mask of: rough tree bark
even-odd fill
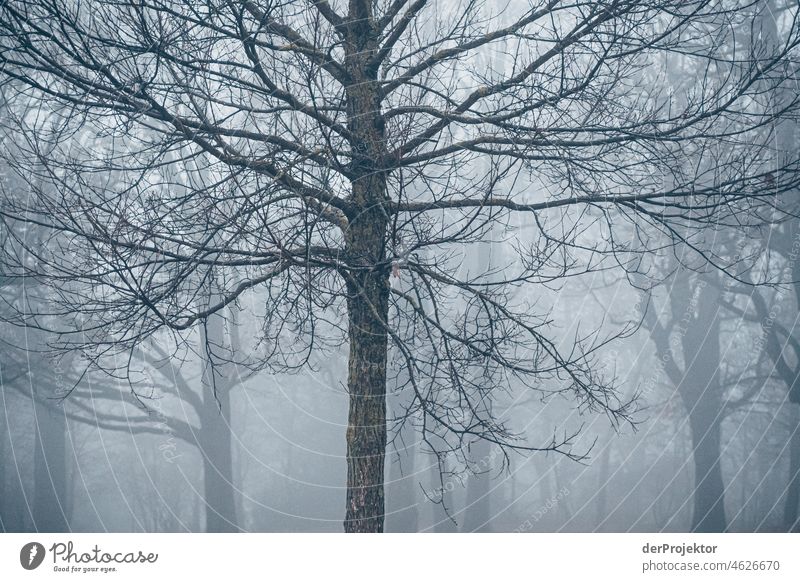
[[[362,267],[347,274],[347,298],[349,342],[348,387],[350,398],[348,429],[346,437],[348,470],[346,512],[344,528],[348,532],[382,532],[384,525],[384,465],[387,436],[386,419],[386,373],[388,338],[387,325],[389,306],[389,290],[385,243],[388,219],[384,206],[388,199],[385,173],[376,169],[386,153],[384,125],[380,110],[380,99],[377,82],[377,68],[368,63],[378,47],[378,31],[373,29],[372,2],[365,0],[351,0],[345,47],[345,65],[350,78],[346,88],[348,129],[357,143],[351,170],[353,174],[351,200],[353,205],[345,238],[346,253],[353,264]]]
[[[348,301],[350,336],[350,352],[348,366],[348,385],[350,401],[347,435],[347,501],[344,527],[346,532],[382,532],[384,523],[384,495],[383,484],[385,449],[387,440],[385,391],[387,348],[387,337],[384,323],[388,314],[388,295],[383,277],[368,273],[347,285],[350,296]]]

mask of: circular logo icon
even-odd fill
[[[23,568],[27,570],[33,570],[40,566],[45,557],[45,549],[43,545],[37,542],[30,542],[23,546],[20,552],[20,562]]]

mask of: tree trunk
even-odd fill
[[[398,448],[397,457],[390,464],[389,470],[390,480],[387,489],[387,504],[389,508],[387,519],[387,530],[394,532],[414,533],[418,531],[418,512],[417,493],[419,480],[415,473],[416,465],[416,444],[413,426],[407,421],[401,431],[401,436],[398,440]]]
[[[384,461],[387,438],[386,415],[386,395],[389,294],[386,240],[388,226],[386,173],[382,168],[387,152],[377,68],[370,61],[377,51],[380,31],[376,29],[370,0],[350,0],[344,49],[348,82],[346,89],[347,128],[352,136],[351,185],[350,210],[344,239],[346,260],[349,268],[346,274],[349,342],[348,387],[350,402],[347,435],[347,496],[344,528],[346,532],[382,532],[384,527]]]
[[[787,382],[789,401],[795,405],[792,415],[793,423],[790,444],[790,462],[786,501],[784,507],[784,523],[787,531],[800,532],[800,408],[800,370],[800,362],[795,367],[796,374]],[[782,122],[779,127],[777,135],[780,149],[784,151],[792,151],[797,149],[798,122]],[[771,0],[770,9],[764,11],[762,19],[764,36],[771,41],[778,42],[777,24],[774,15],[780,13],[781,8],[776,0]],[[788,230],[783,251],[788,258],[794,254],[794,244],[800,234],[800,222],[796,218],[785,223]],[[792,260],[792,277],[795,300],[795,316],[800,310],[800,276],[800,261]],[[793,89],[784,88],[785,97],[792,97]],[[790,195],[797,196],[797,190]]]
[[[35,400],[33,409],[35,418],[34,477],[33,522],[37,532],[69,532],[69,510],[67,497],[66,476],[67,469],[66,456],[66,419],[63,409],[50,402],[40,402]]]
[[[353,198],[363,210],[356,216],[352,216],[346,236],[347,255],[357,268],[350,271],[347,278],[349,354],[348,367],[349,416],[346,437],[348,466],[346,512],[344,526],[346,532],[384,532],[384,463],[387,438],[386,413],[386,396],[389,298],[388,265],[383,268],[377,266],[385,263],[385,236],[387,225],[380,203],[385,199],[385,176],[373,172],[353,182]]]
[[[723,532],[727,528],[724,506],[724,487],[721,470],[720,459],[720,422],[712,416],[716,413],[712,410],[710,418],[701,413],[690,414],[690,423],[692,438],[695,476],[693,532]]]
[[[386,531],[411,533],[419,531],[419,508],[420,479],[416,472],[417,450],[421,444],[417,441],[417,432],[413,415],[407,416],[415,397],[413,391],[409,388],[410,378],[402,352],[392,349],[389,354],[389,370],[395,362],[397,366],[394,383],[387,386],[387,406],[393,422],[403,421],[398,433],[392,437],[394,444],[390,458],[386,491],[387,518]],[[413,294],[410,277],[401,276],[391,285],[402,293]],[[403,307],[397,304],[398,317],[412,314],[399,312]],[[426,310],[431,306],[425,305]]]
[[[800,410],[797,405],[792,405],[793,410],[792,413],[792,432],[790,438],[790,459],[789,476],[786,495],[786,499],[784,507],[784,523],[786,531],[795,532],[800,532],[800,429]]]
[[[455,487],[454,481],[454,477],[448,475],[443,485],[439,465],[433,457],[432,459],[430,473],[430,487],[428,494],[433,501],[429,501],[431,508],[431,516],[432,528],[435,533],[452,533],[456,532],[456,525],[448,514],[453,512],[453,500],[452,491]],[[442,470],[447,476],[447,460],[444,458]],[[440,504],[433,502],[442,500]]]
[[[27,521],[30,516],[29,508],[30,504],[23,492],[20,481],[19,468],[17,464],[18,459],[13,453],[13,448],[15,444],[12,427],[5,423],[7,414],[0,414],[0,420],[3,424],[0,436],[0,533],[32,531]],[[10,408],[11,401],[7,399],[5,403],[11,415],[18,415],[20,411],[18,407]]]
[[[10,532],[9,507],[8,501],[10,492],[6,484],[5,466],[8,458],[5,450],[6,434],[11,432],[5,423],[5,414],[0,414],[0,533]]]
[[[385,324],[388,313],[388,291],[385,277],[370,273],[357,276],[357,281],[348,285],[350,296],[348,300],[350,347],[348,367],[348,385],[350,401],[347,435],[347,496],[344,528],[346,532],[382,532],[384,525],[384,461],[387,437],[386,416],[386,370],[388,338]]]
[[[472,471],[467,484],[467,492],[462,531],[471,532],[485,532],[490,531],[490,488],[492,460],[492,446],[488,441],[480,439],[471,446],[471,450],[474,456]],[[478,245],[474,257],[465,259],[480,281],[488,281],[488,274],[492,268],[494,232],[493,226],[485,234],[484,242]],[[486,395],[487,409],[492,410],[492,394]],[[482,330],[481,334],[482,338],[487,339],[486,332]],[[480,384],[481,378],[476,376],[475,382]]]
[[[233,483],[230,394],[232,380],[226,376],[234,371],[222,362],[214,362],[216,369],[210,360],[227,345],[222,315],[213,315],[208,319],[201,335],[202,344],[211,352],[205,350],[202,393],[202,404],[197,411],[201,427],[198,432],[199,448],[203,459],[204,479],[204,500],[206,508],[206,532],[239,532],[236,510],[236,492]]]
[[[718,314],[720,294],[717,280],[699,279],[697,291],[690,291],[687,296],[689,300],[684,308],[684,319],[678,318],[679,325],[684,326],[683,351],[686,372],[679,386],[680,392],[688,413],[692,440],[695,475],[693,532],[723,532],[727,527],[724,505],[724,486],[720,464],[721,426],[723,405],[719,378],[720,350],[719,346],[720,326]],[[692,306],[691,299],[695,292],[699,293],[696,306]]]
[[[600,464],[600,473],[598,481],[596,508],[596,522],[595,531],[603,531],[599,524],[603,524],[608,516],[608,493],[610,473],[611,458],[612,440],[606,442],[601,455]]]
[[[350,402],[346,437],[348,470],[347,479],[346,512],[344,526],[345,532],[384,532],[384,463],[387,438],[386,413],[386,396],[389,298],[388,269],[374,268],[385,260],[384,240],[386,229],[386,219],[379,206],[373,206],[352,217],[346,237],[347,255],[355,264],[363,267],[349,273],[347,281],[348,332],[349,338],[348,387]],[[373,173],[353,183],[353,197],[362,207],[376,196],[381,200],[385,194],[385,177]]]
[[[471,448],[475,457],[473,465],[474,473],[469,476],[467,487],[466,503],[461,532],[486,532],[491,531],[490,524],[490,495],[491,445],[488,441],[480,439]]]
[[[217,391],[217,401],[206,389],[204,405],[200,414],[199,447],[203,459],[204,479],[204,498],[206,509],[206,532],[239,532],[236,511],[236,493],[233,484],[233,471],[231,447],[230,408],[230,395],[227,389]]]

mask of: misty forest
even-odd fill
[[[0,531],[245,532],[800,532],[800,4],[787,0],[1,0],[0,19]]]

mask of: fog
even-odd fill
[[[614,370],[624,391],[639,394],[635,424],[612,425],[605,416],[583,415],[564,397],[542,400],[527,393],[524,386],[512,386],[494,406],[532,443],[546,443],[555,430],[557,436],[582,428],[571,449],[580,460],[553,453],[504,453],[497,445],[473,444],[470,453],[476,473],[445,474],[414,430],[397,431],[387,451],[387,531],[690,531],[699,494],[708,496],[700,507],[722,506],[713,528],[732,531],[784,531],[797,510],[790,471],[798,471],[798,405],[789,400],[787,387],[757,344],[770,331],[719,304],[719,294],[709,285],[700,289],[689,316],[673,334],[672,345],[698,357],[690,366],[720,370],[709,405],[686,406],[694,390],[703,396],[712,390],[700,371],[686,373],[682,354],[676,355],[677,379],[666,371],[655,333],[644,326],[598,355],[598,365]],[[101,376],[84,378],[69,398],[57,400],[58,386],[71,386],[74,372],[69,362],[49,360],[31,349],[21,353],[9,347],[3,350],[3,467],[2,524],[5,531],[340,531],[345,497],[347,393],[342,383],[347,354],[337,352],[303,373],[287,375],[259,373],[245,378],[232,370],[221,378],[223,399],[217,402],[203,376],[204,363],[198,355],[182,358],[179,365],[152,363],[139,366],[155,387],[144,403],[134,402],[128,384]],[[561,290],[558,308],[576,324],[605,315],[609,318],[630,316],[640,301],[626,284],[616,281],[595,290],[590,298],[582,287]],[[682,313],[689,302],[685,291],[703,282],[696,274],[684,274],[685,287],[676,282],[655,291],[654,306]],[[792,299],[774,323],[792,330],[798,313]],[[17,332],[25,346],[35,342],[34,334]],[[715,294],[710,306],[702,294]]]
[[[778,1],[528,2],[301,2],[31,2],[11,0],[0,6],[0,531],[9,532],[796,532],[800,526],[800,250],[797,8]]]

